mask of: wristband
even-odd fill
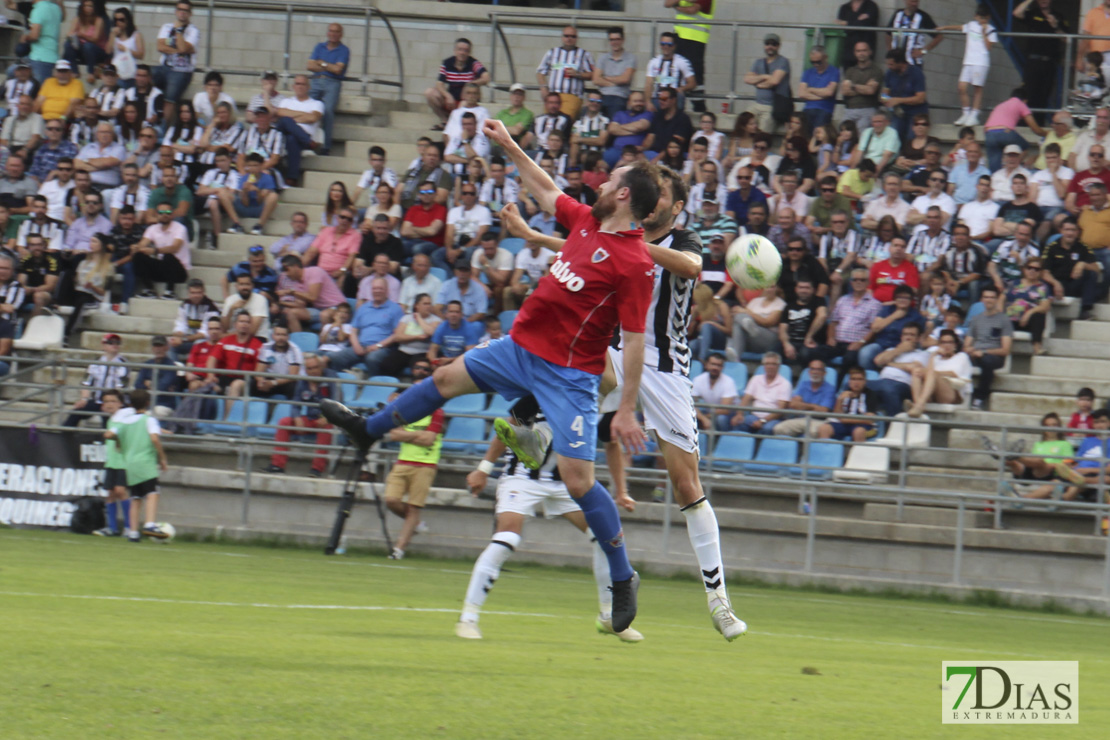
[[[494,464],[487,460],[483,459],[478,463],[477,467],[477,471],[488,475],[493,472],[494,468]]]

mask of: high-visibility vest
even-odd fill
[[[710,26],[697,21],[712,20],[715,7],[715,1],[710,5],[710,12],[706,13],[699,11],[691,15],[684,12],[676,6],[675,31],[679,37],[686,40],[699,42],[704,44],[708,44],[710,33]]]
[[[398,461],[437,465],[440,458],[443,436],[442,432],[436,435],[435,443],[430,448],[411,443],[402,443],[398,457]],[[430,415],[418,421],[403,427],[406,431],[422,432],[432,423],[432,416]]]

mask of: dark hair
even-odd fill
[[[911,322],[906,324],[902,327],[902,331],[909,329],[914,330],[919,336],[922,332],[922,326],[915,322]],[[944,330],[950,333],[953,333],[948,330]]]
[[[607,35],[616,34],[620,35],[623,40],[624,36],[624,32],[623,27],[619,26],[612,26],[607,28],[606,33]]]
[[[384,148],[378,145],[374,145],[368,148],[368,156],[379,156],[386,157],[386,152]]]
[[[204,288],[205,284],[203,280],[199,278],[191,278],[187,283],[187,288],[192,288],[197,287]]]
[[[445,145],[442,141],[438,142],[434,141],[430,141],[429,144],[430,147],[435,149],[441,159],[444,155]]]
[[[829,175],[825,175],[819,182],[820,185],[825,186],[830,186],[828,185],[836,186],[838,182],[837,176]]]
[[[978,179],[977,183],[978,182],[980,183],[986,181],[989,185],[992,181],[991,175],[981,175]]]
[[[40,194],[35,194],[37,195],[32,196],[32,202],[37,203],[41,202],[44,203],[48,203],[48,198]]]
[[[1023,174],[1017,173],[1011,177],[1011,183],[1020,179],[1023,182],[1027,182],[1027,178]]]
[[[877,167],[874,161],[868,158],[864,158],[859,164],[857,169],[861,172],[877,173]]]
[[[678,39],[678,35],[671,31],[666,31],[660,34],[660,39],[668,38],[677,43]]]
[[[128,7],[118,7],[112,15],[119,14],[125,17],[125,23],[124,34],[128,39],[135,33],[136,29],[133,15]]]
[[[954,313],[959,316],[962,321],[966,314],[962,307],[952,302],[946,310],[946,313]]]
[[[959,344],[959,340],[958,336],[955,331],[949,329],[945,329],[940,332],[938,338],[950,338],[958,344]],[[910,324],[906,326],[919,326],[916,324]]]
[[[912,298],[915,294],[914,290],[910,285],[901,284],[896,286],[893,292],[893,297],[896,298],[901,295],[907,295]]]
[[[217,71],[210,71],[205,75],[204,80],[204,84],[206,85],[210,82],[216,82],[222,86],[224,84],[224,80],[221,74]]]
[[[106,389],[101,392],[101,399],[102,401],[109,396],[115,397],[122,403],[124,402],[124,398],[122,392],[116,389]]]
[[[590,151],[583,154],[581,167],[583,171],[590,172],[594,172],[598,164],[602,158],[601,152],[595,151]],[[493,163],[491,159],[491,166]]]
[[[659,168],[659,172],[662,182],[669,183],[671,188],[672,198],[672,203],[676,203],[681,202],[685,204],[688,198],[688,189],[686,184],[680,175],[670,168]]]
[[[988,283],[983,285],[980,290],[980,297],[984,294],[988,292],[993,293],[996,297],[1001,295],[1001,293],[996,286],[992,283]]]
[[[484,320],[484,323],[487,327],[491,325],[495,322],[499,324],[501,323],[499,315],[494,314],[494,315],[487,316]]]
[[[469,39],[465,37],[460,37],[455,40],[455,44],[461,43],[465,43],[472,47],[473,45]]]
[[[1099,419],[1110,418],[1110,410],[1104,408],[1096,410],[1092,414],[1092,419]]]
[[[692,141],[692,145],[705,146],[708,148],[709,143],[708,139],[704,136],[696,136]]]
[[[137,389],[130,392],[129,397],[131,407],[138,411],[142,411],[148,408],[151,400],[150,393],[144,389]]]
[[[742,135],[748,123],[756,117],[749,111],[745,111],[737,116],[731,134],[732,137],[738,137]]]
[[[896,47],[889,50],[885,55],[885,59],[897,62],[906,62],[906,49],[902,47]]]
[[[951,232],[954,236],[956,229],[962,229],[966,231],[970,236],[970,227],[963,223],[958,223],[952,226]]]
[[[499,165],[503,167],[505,166],[505,159],[499,155],[495,155],[490,158],[488,162],[490,166]]]
[[[465,121],[466,120],[472,120],[476,121],[476,117],[473,113],[469,112],[464,112],[461,117],[461,120]]]
[[[1028,99],[1028,94],[1024,85],[1022,85],[1013,89],[1011,93],[1011,97],[1024,101]]]
[[[253,151],[245,157],[246,162],[264,163],[265,159],[263,158],[262,154],[256,151]],[[225,148],[224,153],[229,155]],[[220,151],[215,154],[219,155]]]
[[[1044,147],[1043,154],[1047,154],[1052,153],[1052,154],[1061,155],[1061,149],[1058,143],[1053,142],[1048,144]]]
[[[862,367],[858,366],[853,366],[847,369],[846,375],[850,377],[853,376],[864,375],[866,378],[866,371]]]
[[[345,184],[343,181],[334,181],[328,187],[328,191],[325,202],[325,219],[330,222],[334,215],[345,208],[349,208],[354,205],[350,197]],[[334,206],[330,194],[331,187],[338,185],[342,188],[343,196],[340,200],[338,207]]]
[[[293,254],[286,254],[281,260],[281,267],[290,267],[294,266],[299,267],[303,267],[303,263],[299,255]]]
[[[710,359],[714,359],[719,360],[723,363],[727,362],[726,356],[719,352],[711,352],[707,357],[707,361]]]
[[[1093,401],[1096,396],[1095,392],[1091,388],[1087,387],[1082,387],[1077,393],[1076,398],[1088,398]]]
[[[454,306],[458,306],[461,311],[463,307],[461,301],[455,300],[451,300],[446,304],[445,309]]]
[[[629,187],[631,194],[629,206],[633,217],[636,221],[641,221],[653,212],[659,200],[661,179],[659,167],[646,162],[637,162],[628,168],[621,179],[620,187]]]
[[[144,71],[151,75],[152,71],[150,65],[144,63],[142,64],[136,64],[136,71]]]
[[[117,215],[135,215],[136,213],[134,206],[128,204],[121,207],[118,211]]]

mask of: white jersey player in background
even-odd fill
[[[656,265],[656,279],[645,334],[645,366],[638,396],[648,431],[654,429],[676,498],[687,523],[688,534],[699,565],[713,624],[730,642],[745,633],[748,626],[733,613],[725,584],[718,523],[713,509],[703,493],[698,472],[698,433],[689,374],[690,354],[685,333],[689,322],[693,290],[702,267],[702,244],[692,232],[673,228],[677,216],[683,212],[688,190],[678,175],[662,167],[664,186],[657,209],[643,221],[644,240]],[[611,349],[600,391],[612,398],[619,398],[622,369],[620,350]],[[623,455],[617,442],[610,442],[606,454],[618,502],[624,489]],[[548,432],[538,423],[532,436],[518,431],[515,436],[524,446],[522,459],[528,459],[547,446]],[[505,220],[512,234],[557,250],[560,244],[530,229],[518,218]],[[602,398],[600,412],[607,412],[606,398]]]
[[[617,635],[622,641],[637,642],[643,639],[642,634],[630,627],[618,634],[612,627],[612,595],[610,573],[607,558],[588,529],[584,514],[559,477],[556,457],[549,446],[537,470],[529,470],[511,451],[496,490],[496,530],[487,546],[475,563],[467,590],[463,609],[455,629],[457,636],[468,639],[482,639],[478,623],[481,609],[503,566],[522,541],[523,524],[528,517],[542,515],[548,518],[564,517],[587,536],[592,543],[593,569],[598,590],[599,610],[596,626],[600,633]],[[507,451],[506,445],[495,436],[478,468],[467,475],[467,485],[476,497],[485,487],[495,464]],[[523,423],[534,423],[544,418],[534,397],[528,396],[513,406],[512,415]]]

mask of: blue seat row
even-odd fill
[[[715,471],[742,472],[748,475],[782,477],[786,476],[801,477],[803,469],[798,465],[801,446],[800,440],[780,437],[759,437],[743,434],[725,434],[720,437],[713,452],[712,467]],[[808,460],[810,479],[827,479],[831,477],[833,469],[843,466],[845,446],[836,443],[811,441],[809,445]],[[703,447],[703,456],[708,446],[706,442]],[[706,435],[700,435],[704,441]]]

